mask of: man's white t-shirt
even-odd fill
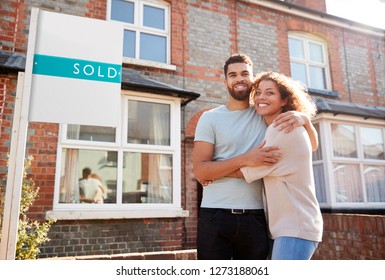
[[[264,138],[266,129],[266,125],[262,117],[258,115],[253,107],[249,107],[248,109],[231,111],[224,105],[203,113],[197,125],[194,141],[202,141],[214,144],[215,147],[212,161],[220,161],[232,158],[248,151],[252,148],[261,144]],[[214,182],[203,188],[203,195],[201,207],[210,208],[235,209],[263,209],[262,192],[263,180],[257,180],[249,184],[243,179],[225,177]]]

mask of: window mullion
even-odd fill
[[[320,129],[321,133],[322,143],[324,143],[324,147],[322,151],[322,156],[324,160],[324,168],[325,172],[324,176],[325,176],[327,199],[328,204],[332,207],[336,204],[336,198],[334,185],[335,179],[334,181],[333,162],[334,164],[333,158],[333,154],[331,134],[331,124],[329,120],[325,122],[320,122]]]

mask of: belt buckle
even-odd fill
[[[245,212],[245,210],[243,209],[231,209],[231,214],[240,215],[244,214]]]

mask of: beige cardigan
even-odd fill
[[[266,142],[265,147],[272,146],[279,146],[282,153],[282,157],[278,163],[272,166],[244,167],[241,170],[247,182],[251,182],[260,178],[264,179],[264,206],[267,218],[270,234],[273,239],[282,236],[296,237],[320,242],[322,238],[323,226],[323,221],[318,202],[316,198],[313,174],[311,145],[309,137],[304,127],[298,127],[289,133],[285,133],[270,125],[267,130],[265,138]]]

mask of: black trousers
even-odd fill
[[[197,259],[202,260],[266,260],[269,254],[270,242],[268,235],[267,225],[264,213],[262,209],[256,210],[245,210],[244,212],[239,210],[233,211],[227,209],[201,208],[199,214],[197,240]]]

